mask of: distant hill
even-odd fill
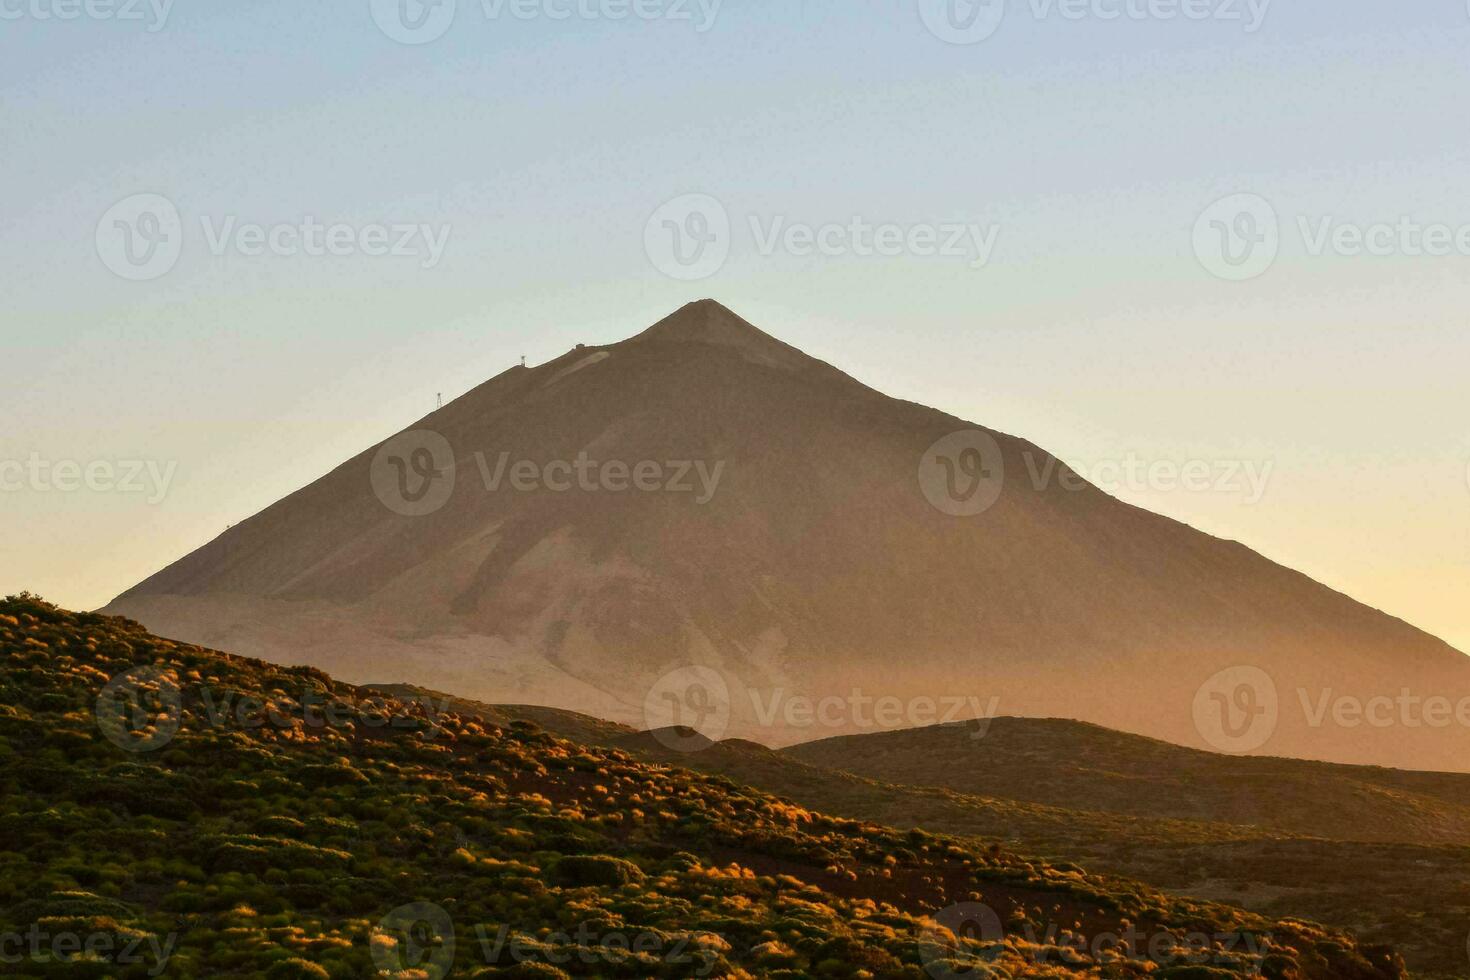
[[[1419,772],[1258,757],[1237,757],[1195,750],[1074,721],[998,718],[989,722],[979,737],[974,725],[951,725],[824,739],[787,748],[784,753],[797,760],[895,783],[940,786],[959,792],[1065,807],[1161,818],[1249,825],[1294,834],[1363,841],[1470,844],[1470,775]]]
[[[579,347],[541,366],[511,368],[127,590],[106,611],[132,615],[160,633],[282,662],[315,665],[353,682],[400,678],[486,700],[555,705],[643,727],[683,723],[645,718],[648,697],[670,671],[698,664],[719,672],[731,735],[776,745],[868,730],[852,717],[816,733],[781,714],[763,721],[758,702],[881,695],[911,705],[949,696],[997,701],[1001,715],[1074,718],[1205,748],[1214,731],[1249,733],[1241,751],[1420,769],[1470,769],[1470,732],[1460,725],[1318,723],[1304,707],[1331,698],[1470,696],[1470,660],[1437,639],[1235,544],[1117,501],[1030,442],[879,392],[778,340],[713,301],[700,301],[619,344]],[[1249,690],[1222,669],[1251,666]]]
[[[1459,821],[1470,777],[1263,759],[1245,760],[1196,752],[1091,726],[1041,720],[997,719],[974,751],[1016,780],[982,788],[986,766],[943,764],[955,732],[941,728],[800,745],[778,752],[742,740],[704,741],[696,752],[684,735],[642,732],[562,710],[482,704],[402,686],[403,696],[448,700],[466,715],[531,721],[560,736],[573,731],[596,744],[621,748],[645,759],[721,775],[819,810],[874,823],[954,834],[1141,881],[1175,893],[1227,902],[1261,913],[1326,922],[1400,949],[1417,977],[1462,978],[1470,966],[1464,938],[1470,914],[1470,883],[1462,873],[1470,859],[1470,840]],[[877,744],[870,752],[867,742],[933,746],[934,761],[916,760],[911,772],[897,765],[885,780],[822,764],[839,746],[853,762],[848,770],[864,770],[863,760],[893,761]],[[1193,818],[1193,792],[1214,798],[1242,818],[1238,823]],[[1139,791],[1110,813],[1121,786]],[[1278,792],[1268,786],[1275,771],[1292,789]],[[1318,793],[1319,807],[1303,805],[1302,793]],[[1035,802],[1043,793],[1059,799],[1057,803]],[[1241,764],[1256,771],[1242,777]]]
[[[1280,921],[915,830],[906,832],[825,816],[731,782],[556,738],[525,721],[504,726],[420,700],[400,700],[344,685],[315,670],[274,666],[161,639],[122,619],[65,612],[23,595],[0,603],[0,934],[37,938],[6,962],[22,976],[361,978],[770,977],[920,980],[946,976],[1220,978],[1260,975],[1275,980],[1388,980],[1406,975],[1394,954],[1307,923]]]

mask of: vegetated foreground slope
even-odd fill
[[[0,934],[27,939],[13,975],[319,978],[486,976],[944,977],[982,970],[992,976],[1379,978],[1404,975],[1395,957],[1315,926],[1188,900],[916,831],[906,833],[821,815],[730,782],[560,740],[526,723],[502,727],[419,701],[377,699],[313,670],[273,666],[156,638],[128,620],[62,611],[24,595],[0,602],[0,841]],[[1117,937],[1134,937],[1135,951],[1167,965],[1120,952]],[[1192,956],[1168,942],[1200,940]]]
[[[1461,774],[1421,772],[1208,753],[1071,721],[1001,718],[984,725],[953,725],[819,740],[783,750],[780,757],[878,782],[888,793],[915,803],[913,821],[935,831],[997,837],[1033,853],[1081,863],[1093,870],[1127,874],[1161,888],[1240,905],[1265,914],[1306,916],[1397,947],[1417,974],[1460,978],[1470,972],[1466,935],[1470,912],[1470,777]],[[796,793],[796,800],[846,815],[895,821],[881,806],[853,806],[833,793]],[[769,780],[751,779],[756,786],[779,791]]]
[[[307,663],[354,682],[406,679],[481,700],[556,705],[647,728],[681,722],[644,719],[647,696],[669,672],[694,664],[719,672],[729,690],[730,733],[782,745],[810,736],[761,723],[757,703],[880,693],[908,704],[951,695],[998,702],[1003,715],[1071,717],[1206,748],[1195,694],[1225,670],[1250,665],[1257,706],[1280,703],[1261,753],[1446,771],[1470,768],[1461,730],[1403,724],[1392,727],[1313,725],[1299,702],[1398,695],[1470,696],[1470,661],[1442,641],[1233,543],[1117,500],[1029,441],[883,394],[763,332],[716,302],[691,304],[633,337],[502,373],[229,530],[118,597],[105,611],[131,616],[161,634],[284,663]]]
[[[995,746],[974,746],[1000,772],[990,792],[976,762],[953,756],[950,766],[915,764],[886,781],[800,760],[807,748],[820,755],[839,743],[850,751],[829,761],[861,771],[887,757],[880,749],[887,735],[814,743],[778,752],[742,740],[707,741],[681,733],[642,732],[567,711],[534,706],[488,705],[403,686],[382,690],[451,704],[456,711],[506,724],[527,718],[550,731],[627,751],[642,759],[685,766],[734,779],[822,812],[899,827],[957,835],[1137,880],[1181,895],[1226,902],[1274,917],[1305,918],[1350,930],[1366,941],[1395,946],[1416,976],[1461,980],[1467,973],[1466,925],[1470,920],[1470,842],[1457,829],[1454,804],[1467,778],[1455,774],[1413,773],[1280,760],[1209,756],[1117,732],[1042,720],[998,719],[1000,744],[1026,762],[1007,783],[1004,763],[993,758]],[[1261,778],[1237,778],[1239,764],[1310,784],[1320,803],[1314,814],[1298,808],[1295,792],[1285,794],[1289,807],[1260,806],[1239,823],[1180,818],[1196,810],[1190,794],[1273,798]],[[1133,773],[1145,815],[1107,810]],[[1415,787],[1407,802],[1379,792],[1360,793],[1361,783]],[[1009,797],[1009,792],[1056,795],[1068,805],[1053,805]],[[939,757],[952,732],[907,733],[907,738],[933,740]],[[962,793],[949,785],[968,781],[977,791]],[[1192,776],[1170,781],[1171,765]],[[963,726],[971,735],[996,730]]]
[[[1083,723],[1056,719],[999,718],[815,740],[776,750],[738,738],[716,742],[694,736],[672,738],[561,709],[523,705],[492,705],[409,685],[372,685],[372,689],[399,696],[446,700],[462,712],[501,721],[530,720],[561,736],[581,742],[614,747],[729,775],[754,785],[851,780],[943,789],[952,793],[1078,811],[1132,815],[1162,821],[1185,821],[1348,841],[1470,845],[1470,774],[1412,771],[1205,752]]]

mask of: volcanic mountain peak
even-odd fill
[[[635,343],[660,342],[697,343],[737,349],[747,359],[770,366],[794,371],[813,361],[808,355],[764,332],[714,299],[703,299],[685,305],[631,339]]]
[[[639,334],[638,338],[648,340],[713,343],[736,346],[762,342],[778,342],[724,305],[713,299],[702,299],[685,305]]]
[[[1081,486],[1074,491],[1052,481],[1043,450],[921,406],[892,399],[763,332],[709,299],[682,308],[629,341],[577,350],[531,370],[507,372],[350,461],[144,582],[109,608],[177,637],[367,680],[389,675],[486,700],[544,703],[652,728],[688,720],[644,718],[659,679],[694,665],[728,675],[731,735],[777,744],[813,737],[804,725],[756,706],[877,691],[901,704],[1000,704],[1007,715],[1068,717],[1194,746],[1416,768],[1468,769],[1460,733],[1430,728],[1321,726],[1297,709],[1296,690],[1364,700],[1403,689],[1470,696],[1470,663],[1445,644],[1251,552]],[[1235,689],[1279,709],[1238,738]],[[410,466],[426,440],[462,464],[419,477]],[[602,477],[566,486],[557,471],[580,459],[603,462]],[[822,734],[851,734],[866,724],[851,717]]]

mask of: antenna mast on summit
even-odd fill
[[[521,354],[520,363],[520,367],[526,367],[526,356]]]
[[[442,392],[437,394],[437,404],[436,409],[442,409],[443,405]]]

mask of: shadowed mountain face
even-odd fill
[[[1425,769],[1467,769],[1470,728],[1397,707],[1385,726],[1333,710],[1341,698],[1460,697],[1470,692],[1466,658],[1441,642],[1249,551],[1109,498],[1034,445],[877,392],[765,334],[714,302],[693,303],[623,344],[575,350],[541,367],[511,369],[250,519],[121,596],[109,607],[166,634],[287,663],[310,663],[356,681],[405,680],[486,700],[550,704],[654,728],[662,706],[699,709],[725,733],[775,744],[946,719],[984,712],[1076,718],[1192,745]],[[712,669],[695,686],[668,672],[698,664]],[[903,706],[885,719],[873,717],[872,697]],[[1258,668],[1211,682],[1222,669]]]

